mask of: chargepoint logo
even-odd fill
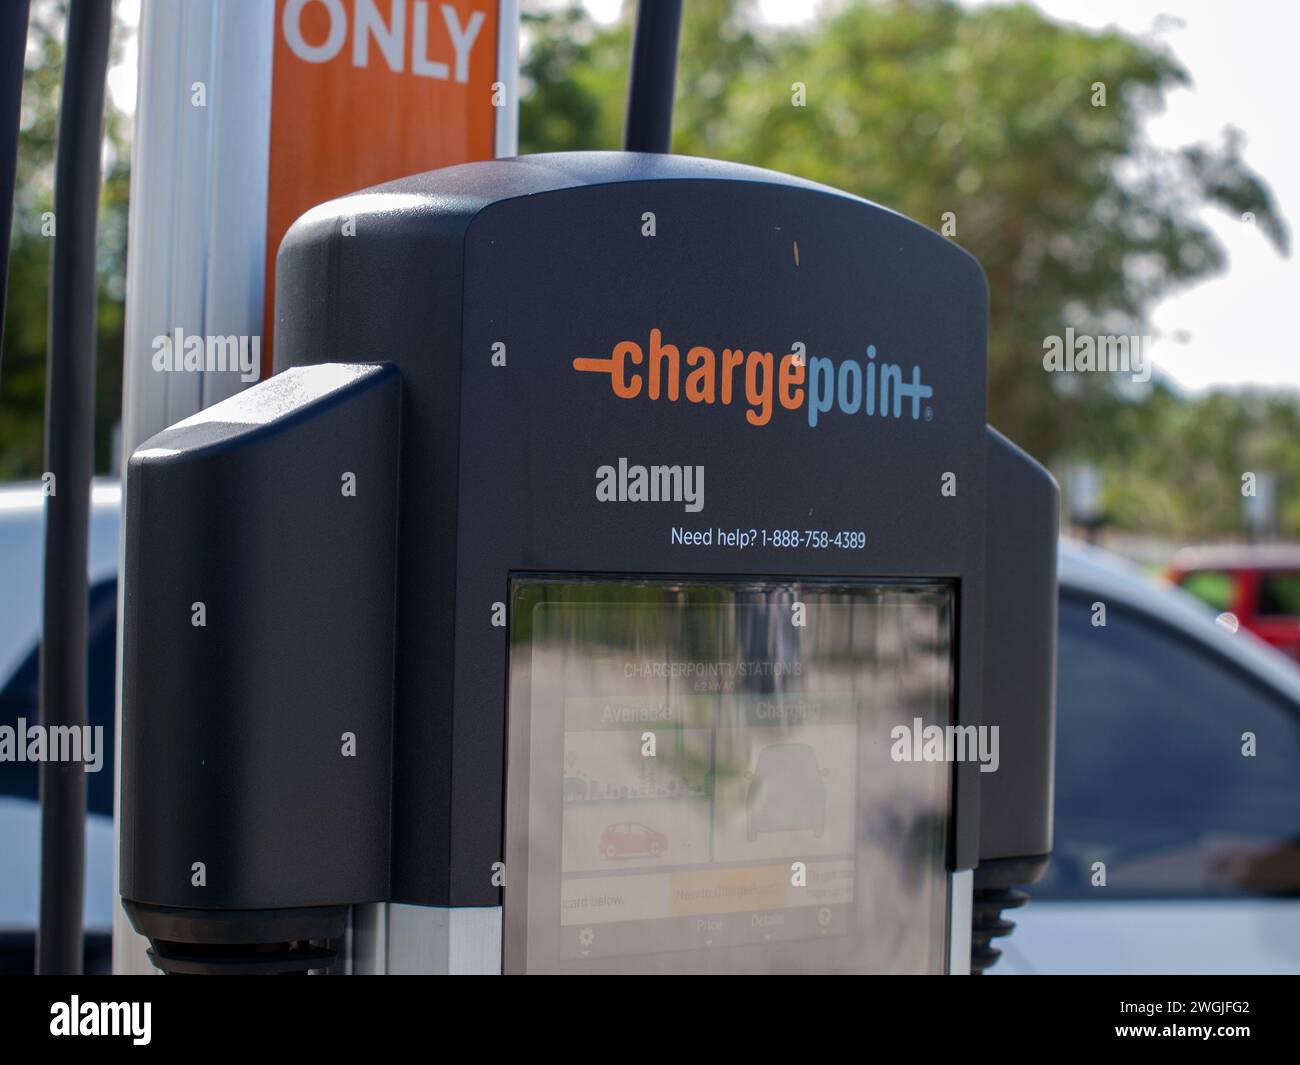
[[[67,1001],[56,1001],[51,1006],[50,1035],[55,1036],[106,1036],[131,1037],[134,1045],[148,1045],[151,1040],[151,1002],[82,1002],[76,994]]]
[[[868,345],[861,359],[804,358],[794,352],[777,358],[769,351],[723,348],[720,357],[710,346],[698,345],[687,347],[684,358],[678,345],[664,342],[660,328],[652,328],[646,348],[632,339],[616,342],[609,356],[575,356],[572,367],[580,372],[608,374],[613,394],[622,399],[679,402],[708,405],[746,405],[745,420],[756,428],[769,424],[777,408],[804,412],[809,427],[817,427],[827,414],[931,421],[933,408],[921,403],[934,395],[932,386],[922,383],[921,367],[913,364],[906,380],[903,366],[878,359],[876,346]]]

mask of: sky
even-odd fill
[[[1054,19],[1097,29],[1113,25],[1133,35],[1152,34],[1173,52],[1190,73],[1194,85],[1170,95],[1166,111],[1150,120],[1147,132],[1153,143],[1170,148],[1197,142],[1216,142],[1229,124],[1245,133],[1244,160],[1267,180],[1291,228],[1297,250],[1283,259],[1251,224],[1209,209],[1203,216],[1228,253],[1226,272],[1165,299],[1152,313],[1154,335],[1149,349],[1158,373],[1189,394],[1216,387],[1259,386],[1300,390],[1300,343],[1291,318],[1300,297],[1300,143],[1294,106],[1298,100],[1295,40],[1300,36],[1300,5],[1287,0],[1165,0],[1040,0],[1034,5]],[[814,17],[823,4],[802,0],[758,0],[761,18],[772,25],[793,25]],[[114,102],[129,112],[135,105],[136,59],[133,39],[108,78]],[[606,22],[618,16],[623,0],[583,0],[594,17]],[[122,0],[121,11],[129,26],[138,22],[139,0]],[[973,7],[994,0],[964,0]]]
[[[1186,0],[1163,4],[1134,0],[1043,0],[1038,6],[1052,17],[1094,28],[1112,24],[1137,35],[1148,31],[1162,12],[1182,22],[1158,34],[1192,75],[1193,87],[1171,94],[1166,112],[1151,120],[1147,132],[1154,143],[1168,147],[1217,139],[1225,126],[1235,126],[1245,134],[1244,160],[1268,182],[1291,229],[1294,248],[1289,258],[1282,258],[1252,225],[1219,211],[1207,211],[1204,218],[1228,252],[1227,272],[1168,298],[1156,308],[1152,321],[1159,334],[1150,348],[1157,368],[1191,392],[1217,385],[1264,385],[1300,390],[1300,341],[1291,323],[1300,294],[1300,139],[1296,135],[1297,78],[1295,40],[1300,28],[1300,5],[1272,0],[1237,0],[1233,4]]]

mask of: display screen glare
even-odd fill
[[[944,582],[643,581],[520,576],[512,584],[507,820],[506,963],[507,971],[942,972],[946,953],[950,765],[893,759],[895,727],[951,723],[953,697],[953,588]]]

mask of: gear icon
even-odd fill
[[[579,932],[578,939],[580,944],[584,947],[590,947],[594,941],[595,935],[593,930],[589,927],[585,927]]]

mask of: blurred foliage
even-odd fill
[[[67,17],[64,0],[37,0],[33,4],[27,47],[3,348],[0,354],[0,481],[39,477],[44,468],[44,411],[51,237],[46,234],[53,205],[54,162],[63,61],[63,32]],[[128,117],[106,101],[104,165],[98,224],[99,295],[96,382],[95,471],[109,470],[112,429],[119,418],[121,402],[128,189],[129,181]],[[121,25],[116,25],[112,62],[120,61]]]
[[[1187,540],[1205,540],[1244,530],[1242,480],[1244,473],[1271,474],[1277,483],[1277,532],[1292,539],[1300,537],[1300,406],[1294,393],[1254,390],[1239,392],[1215,391],[1188,400],[1154,381],[1144,401],[1090,405],[1078,423],[1075,453],[1097,461],[1105,477],[1104,510],[1107,523],[1117,528],[1141,530]]]
[[[1189,84],[1189,75],[1159,42],[1054,23],[1029,5],[965,8],[947,0],[832,3],[815,22],[779,31],[758,23],[753,0],[691,0],[683,21],[673,151],[750,163],[810,178],[880,202],[938,230],[947,211],[956,215],[956,240],[981,260],[990,288],[989,421],[1055,469],[1078,457],[1098,461],[1106,475],[1106,521],[1188,539],[1241,529],[1240,473],[1268,468],[1279,480],[1283,531],[1300,535],[1300,417],[1295,396],[1218,393],[1186,400],[1156,382],[1141,388],[1112,384],[1115,375],[1048,375],[1042,367],[1044,337],[1064,334],[1149,335],[1148,313],[1164,295],[1225,269],[1225,253],[1201,218],[1204,207],[1255,215],[1257,229],[1281,252],[1289,251],[1289,234],[1265,183],[1242,162],[1240,134],[1226,129],[1220,142],[1164,151],[1147,142],[1142,128],[1169,92]],[[618,147],[621,142],[632,4],[616,25],[597,25],[577,5],[525,16],[521,152]],[[806,107],[791,106],[794,83],[806,86]],[[1105,107],[1092,104],[1097,82],[1105,84]]]

